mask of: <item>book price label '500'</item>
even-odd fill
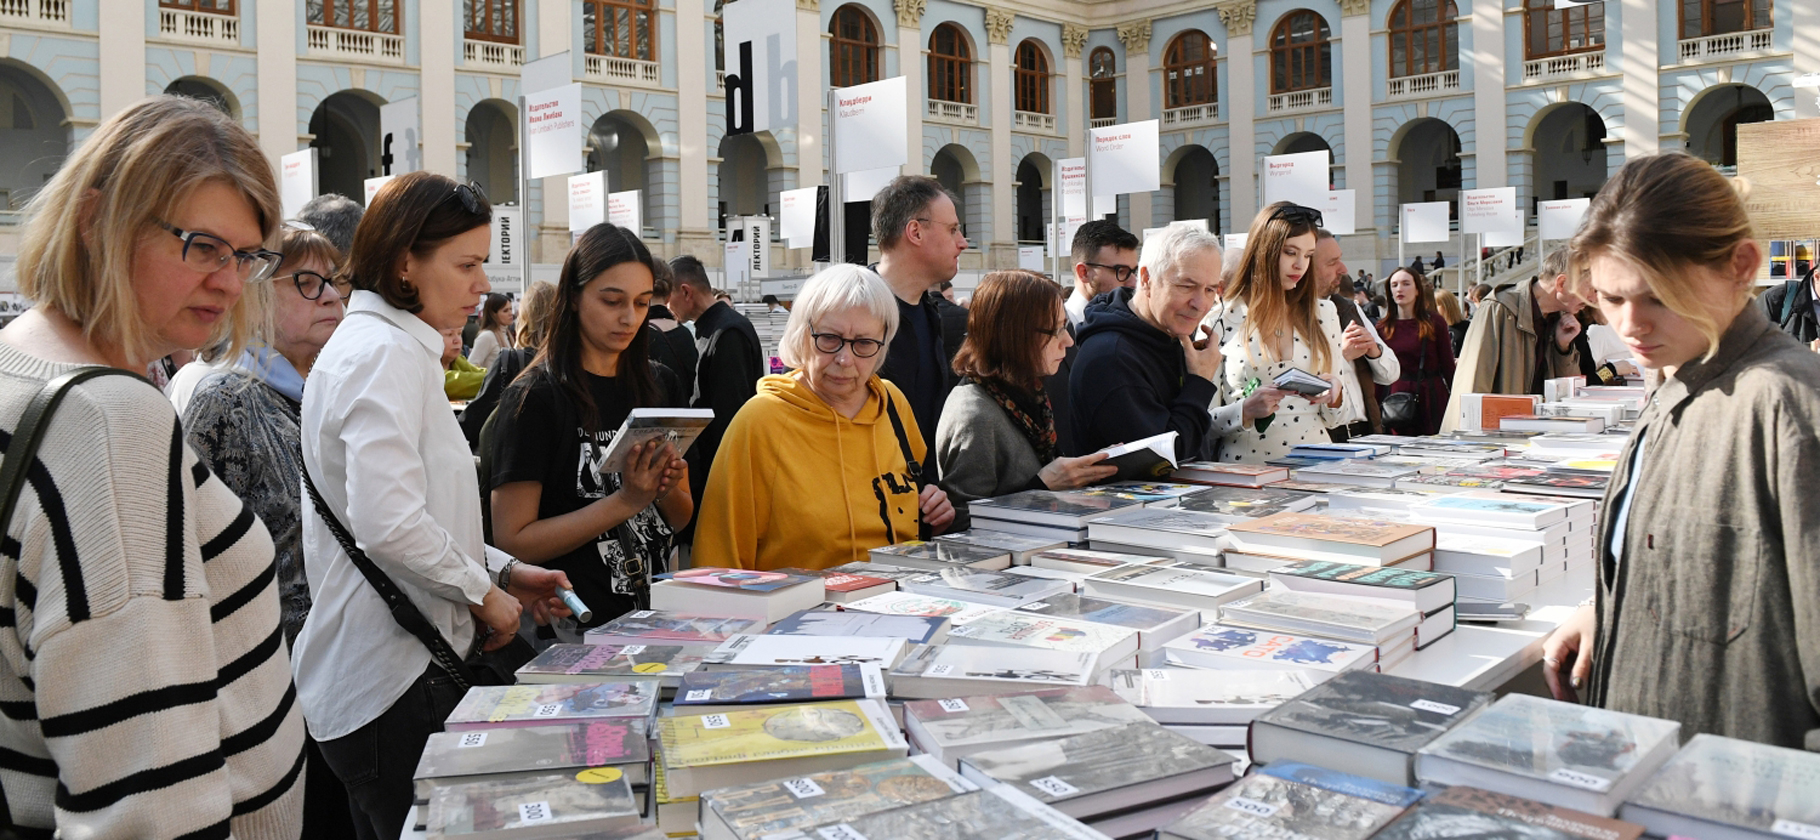
[[[808,777],[785,780],[783,784],[787,791],[799,799],[821,796],[825,794],[825,790]]]
[[[1820,826],[1786,819],[1778,819],[1772,824],[1771,831],[1776,834],[1806,840],[1820,840]]]
[[[949,664],[939,664],[931,667],[925,676],[935,677],[946,676],[953,672],[953,665]]]
[[[938,704],[943,711],[950,712],[964,712],[969,711],[969,707],[962,699],[943,699],[938,701]]]
[[[1461,707],[1423,699],[1420,699],[1409,704],[1413,708],[1420,710],[1433,712],[1449,716],[1454,715],[1461,711]]]
[[[701,717],[701,724],[704,729],[716,729],[729,728],[731,723],[725,714],[710,714]]]
[[[1170,677],[1166,669],[1145,669],[1143,672],[1145,678],[1154,681],[1169,681]]]
[[[1078,788],[1052,775],[1034,780],[1030,784],[1034,787],[1051,795],[1058,797],[1067,796],[1079,792]]]
[[[642,654],[645,650],[647,646],[640,644],[624,646],[619,653],[624,656],[632,656]]]
[[[1255,817],[1267,819],[1274,815],[1279,809],[1278,805],[1261,802],[1243,797],[1235,797],[1225,802],[1225,807]]]
[[[519,804],[519,816],[522,823],[531,824],[544,823],[554,818],[547,801],[539,801]]]
[[[817,829],[817,833],[825,840],[869,840],[864,836],[845,823]]]
[[[685,692],[685,700],[691,702],[707,700],[712,696],[712,689],[698,689]]]
[[[465,748],[480,747],[484,745],[487,739],[487,733],[483,731],[472,732],[464,733],[458,742],[458,747]]]
[[[1559,768],[1549,774],[1549,778],[1554,781],[1573,786],[1598,792],[1604,792],[1611,787],[1612,781],[1601,777],[1576,771],[1566,768]]]
[[[553,717],[559,715],[562,707],[560,703],[552,703],[538,706],[533,713],[533,717]]]

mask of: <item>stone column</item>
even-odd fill
[[[455,69],[455,42],[463,33],[458,30],[454,4],[430,2],[419,5],[419,96],[424,168],[429,171],[454,176],[457,172],[456,143],[466,138],[457,137],[453,81]]]
[[[1246,231],[1259,208],[1258,156],[1255,140],[1256,84],[1253,30],[1256,14],[1256,0],[1235,0],[1215,7],[1227,31],[1226,91],[1228,101],[1221,103],[1222,114],[1227,120],[1231,145],[1229,152],[1231,216],[1231,230]]]
[[[1160,117],[1161,110],[1151,102],[1152,75],[1149,49],[1153,28],[1151,20],[1145,19],[1121,25],[1117,28],[1117,34],[1125,49],[1127,109],[1127,121],[1134,122]],[[1128,198],[1129,217],[1128,228],[1134,233],[1151,226],[1153,215],[1150,195],[1130,194]]]
[[[255,34],[258,110],[259,116],[257,127],[260,145],[276,168],[280,156],[296,151],[308,144],[307,123],[299,125],[296,73],[297,61],[297,39],[296,8],[292,0],[257,0],[257,24]]]
[[[990,74],[990,158],[991,180],[988,186],[990,198],[989,217],[991,221],[990,243],[979,243],[987,259],[986,268],[1016,267],[1016,249],[1015,213],[1016,207],[1016,162],[1011,160],[1010,141],[1016,106],[1013,88],[1013,57],[1008,41],[1014,22],[1014,14],[997,8],[988,8],[985,13],[985,26],[988,37],[986,72]]]
[[[707,131],[716,100],[710,100],[712,56],[702,56],[690,47],[708,43],[708,7],[705,0],[676,0],[675,16],[677,53],[676,66],[679,107],[677,111],[680,164],[678,169],[679,207],[678,253],[701,253],[702,243],[714,241],[714,233],[710,226],[709,193],[707,179]]]
[[[1074,24],[1065,24],[1062,33],[1062,44],[1064,59],[1061,63],[1062,97],[1065,103],[1066,122],[1058,118],[1058,128],[1066,139],[1069,158],[1078,156],[1083,153],[1085,133],[1091,124],[1090,106],[1085,95],[1086,75],[1084,71],[1082,58],[1089,31],[1086,27]],[[1053,178],[1053,173],[1046,173],[1046,177]]]
[[[893,0],[898,22],[897,46],[899,74],[904,77],[907,90],[907,111],[908,157],[905,172],[926,174],[924,159],[923,121],[925,103],[928,98],[924,80],[926,66],[920,21],[926,10],[926,0]]]
[[[142,2],[108,3],[99,20],[98,43],[100,60],[99,85],[99,118],[104,121],[147,95],[146,50],[147,4]]]
[[[1658,36],[1658,0],[1622,0],[1620,23],[1623,35],[1622,49],[1618,61],[1622,82],[1622,99],[1625,123],[1623,133],[1624,155],[1633,157],[1657,151],[1660,145],[1660,48]]]
[[[1372,122],[1373,75],[1371,66],[1372,46],[1370,27],[1370,0],[1342,0],[1340,59],[1345,152],[1345,187],[1354,190],[1356,231],[1361,232],[1375,229],[1372,161],[1374,157]]]
[[[1507,175],[1505,102],[1506,66],[1504,0],[1471,0],[1473,44],[1469,56],[1462,56],[1471,61],[1475,120],[1476,172],[1474,189],[1511,185]],[[1630,38],[1628,28],[1624,37]]]

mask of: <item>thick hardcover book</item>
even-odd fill
[[[428,837],[470,840],[516,840],[520,838],[567,838],[594,831],[638,826],[642,811],[627,781],[616,770],[606,768],[581,774],[561,773],[433,786],[429,802]]]
[[[1122,510],[1142,507],[1144,502],[1107,495],[1082,494],[1065,491],[1031,490],[994,498],[975,500],[968,505],[977,527],[991,528],[996,526],[977,520],[997,520],[1075,529],[1082,528],[1088,521]]]
[[[1418,474],[1423,470],[1412,466],[1378,464],[1368,461],[1347,460],[1327,462],[1294,470],[1292,475],[1298,479],[1377,487],[1391,487],[1399,479]]]
[[[688,451],[692,444],[713,420],[712,409],[664,408],[633,408],[602,456],[602,472],[620,472],[625,469],[627,458],[634,447],[655,440],[667,442],[673,445],[679,457]]]
[[[936,571],[947,569],[997,571],[1011,566],[1010,552],[973,546],[942,542],[911,541],[872,549],[869,553],[872,562],[882,565]]]
[[[950,619],[951,626],[958,626],[1002,610],[1003,608],[950,598],[933,597],[905,592],[894,592],[863,599],[845,604],[843,610],[892,615],[934,617]],[[919,574],[914,576],[920,578],[927,575]]]
[[[1450,575],[1391,567],[1379,567],[1323,561],[1304,561],[1269,570],[1269,578],[1277,585],[1290,590],[1323,594],[1378,598],[1408,602],[1425,616],[1455,601],[1455,584]]]
[[[701,715],[685,714],[659,719],[658,726],[667,785],[671,795],[694,795],[731,784],[848,767],[905,755],[907,748],[892,717],[881,700],[864,700],[766,707]]]
[[[1223,538],[1226,532],[1226,522],[1216,515],[1177,509],[1148,509],[1123,512],[1097,519],[1087,525],[1090,538],[1095,541],[1103,540],[1127,544],[1163,547],[1185,547],[1215,550],[1224,547]]]
[[[1094,682],[1096,671],[1092,653],[953,645],[932,645],[915,648],[899,666],[888,673],[893,696],[904,699],[958,697],[995,692],[1005,692],[1062,686],[1085,686]]]
[[[701,828],[703,840],[756,840],[781,832],[844,821],[883,811],[939,800],[978,789],[955,772],[927,755],[871,763],[848,769],[742,785],[706,792],[701,798]]]
[[[1261,772],[1245,777],[1182,818],[1160,830],[1159,840],[1227,840],[1231,838],[1271,838],[1275,840],[1365,840],[1401,815],[1405,808],[1332,791]]]
[[[1040,600],[1018,606],[1017,611],[1064,618],[1129,629],[1139,633],[1139,647],[1143,650],[1160,650],[1163,643],[1197,629],[1201,622],[1200,610],[1135,604],[1070,593],[1060,593]]]
[[[673,706],[680,711],[702,706],[760,705],[885,697],[885,687],[881,669],[870,665],[808,665],[757,669],[696,672],[684,676],[673,701]]]
[[[1103,685],[910,701],[905,704],[904,717],[907,732],[912,742],[944,763],[952,766],[960,757],[974,753],[1152,720],[1143,712]]]
[[[1540,529],[1568,519],[1568,506],[1541,501],[1526,501],[1504,498],[1490,498],[1471,495],[1450,495],[1432,499],[1410,507],[1411,520],[1427,523],[1497,524],[1515,528]]]
[[[1798,838],[1820,837],[1820,754],[1705,734],[1697,734],[1630,799],[1621,812],[1624,819],[1644,825],[1652,835],[1681,834],[1718,840],[1776,835]]]
[[[1140,707],[1156,721],[1166,724],[1226,725],[1247,724],[1258,716],[1307,691],[1319,682],[1319,677],[1300,670],[1265,671],[1253,670],[1206,670],[1175,668],[1116,669],[1108,674],[1109,686],[1128,702]]]
[[[556,644],[545,650],[516,672],[517,682],[527,684],[605,682],[644,678],[658,679],[666,687],[675,687],[682,674],[698,669],[705,655],[713,650],[713,646]]]
[[[1145,481],[1121,481],[1091,489],[1114,493],[1120,493],[1145,500],[1150,507],[1172,507],[1179,498],[1205,489],[1203,485],[1186,483]]]
[[[1351,672],[1340,674],[1257,718],[1252,725],[1251,753],[1254,760],[1266,764],[1287,760],[1314,764],[1395,785],[1414,785],[1413,763],[1417,751],[1443,733],[1469,719],[1492,701],[1491,694],[1376,673]]]
[[[894,579],[881,575],[843,572],[830,569],[816,570],[786,568],[777,570],[789,574],[821,577],[824,588],[824,596],[829,603],[845,603],[878,594],[895,591],[897,587]]]
[[[1605,816],[1611,815],[1678,747],[1679,723],[1522,695],[1514,694],[1504,697],[1472,719],[1442,735],[1417,753],[1416,772],[1419,779],[1440,784],[1463,784],[1505,792]]]
[[[1234,547],[1259,550],[1265,553],[1293,553],[1305,559],[1322,559],[1386,564],[1434,548],[1434,528],[1398,522],[1335,518],[1302,513],[1284,513],[1248,522],[1232,524],[1228,529]]]
[[[703,616],[650,610],[634,611],[588,631],[585,638],[588,644],[620,644],[717,645],[736,634],[762,631],[764,623],[753,619]]]
[[[479,686],[471,687],[444,724],[447,730],[455,731],[536,726],[619,718],[649,720],[654,716],[661,688],[656,680],[627,680],[629,681],[550,685]]]
[[[1489,574],[1496,568],[1512,573],[1532,572],[1540,568],[1544,560],[1544,543],[1538,541],[1446,533],[1439,533],[1434,554],[1434,571],[1452,574]]]
[[[935,538],[937,542],[953,543],[1006,552],[1012,554],[1014,565],[1026,565],[1031,555],[1043,551],[1065,547],[1067,542],[985,529],[984,526],[957,533],[942,535]]]
[[[746,670],[754,668],[828,664],[843,665],[871,665],[887,670],[897,664],[903,656],[906,646],[902,639],[878,637],[849,637],[841,638],[753,635],[742,634],[725,642],[705,657],[704,670]]]
[[[949,632],[949,619],[941,617],[891,615],[852,610],[836,611],[818,609],[801,611],[779,621],[766,631],[765,635],[802,636],[853,636],[899,638],[913,644],[931,644],[945,641]]]
[[[1021,746],[980,752],[961,759],[961,774],[981,786],[1004,783],[1077,819],[1087,819],[1163,801],[1226,784],[1233,778],[1231,755],[1149,722],[1139,722]]]
[[[1170,664],[1219,670],[1223,669],[1310,670],[1325,676],[1350,670],[1376,668],[1378,651],[1375,646],[1307,637],[1211,623],[1200,630],[1166,644],[1165,651]]]
[[[995,572],[959,571],[953,569],[901,582],[904,592],[932,597],[968,601],[994,606],[1009,608],[1059,592],[1074,590],[1072,583]]]
[[[1316,500],[1308,494],[1268,487],[1255,488],[1245,487],[1217,486],[1203,488],[1178,500],[1178,509],[1200,512],[1219,517],[1226,522],[1245,521],[1284,512],[1298,512],[1314,507]]]
[[[944,840],[1106,840],[1106,836],[1017,791],[1001,786],[882,811],[823,826],[778,833],[764,840],[895,840],[899,838],[940,838]]]
[[[867,576],[891,580],[895,583],[900,583],[905,580],[927,574],[926,571],[896,567],[873,563],[868,561],[855,561],[822,571]]]
[[[1319,594],[1282,589],[1272,589],[1250,597],[1225,604],[1219,609],[1222,623],[1253,627],[1265,630],[1300,633],[1376,645],[1392,642],[1421,622],[1422,616],[1412,605],[1392,603],[1382,600]]]
[[[1291,761],[1280,761],[1255,768],[1257,772],[1339,793],[1400,807],[1407,807],[1423,799],[1425,795],[1420,791],[1406,786],[1391,784],[1322,767]]]
[[[696,586],[738,590],[748,592],[771,592],[800,584],[812,582],[817,578],[809,575],[795,575],[774,571],[761,571],[708,567],[698,567],[654,576],[658,580],[672,580]]]
[[[1083,582],[1082,591],[1088,595],[1180,607],[1199,610],[1210,616],[1223,604],[1261,592],[1262,580],[1205,568],[1140,566],[1129,566],[1092,575]]]
[[[1221,485],[1257,487],[1289,479],[1288,471],[1279,467],[1222,462],[1192,461],[1182,463],[1172,477],[1176,480]]]
[[[1545,829],[1564,833],[1580,840],[1636,840],[1646,831],[1644,826],[1549,805],[1537,801],[1466,786],[1453,786],[1429,795],[1425,800],[1425,804],[1460,807],[1504,818],[1511,818]]]
[[[441,732],[430,735],[414,774],[419,806],[427,806],[431,783],[510,773],[577,771],[597,767],[618,767],[632,785],[648,785],[651,755],[646,724],[644,720],[606,720],[587,723],[469,732]]]
[[[976,645],[1026,649],[1030,648],[1089,653],[1095,657],[1096,670],[1129,663],[1138,650],[1138,634],[1130,629],[1032,613],[1008,610],[955,628],[951,632],[951,642],[958,645]]]
[[[1177,433],[1172,431],[1099,450],[1108,456],[1100,463],[1118,468],[1114,478],[1119,481],[1154,480],[1169,475],[1176,467],[1175,453]]]
[[[1091,574],[1130,565],[1146,565],[1155,564],[1157,557],[1080,549],[1054,549],[1031,555],[1030,565],[1034,567]]]

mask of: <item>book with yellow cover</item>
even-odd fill
[[[702,791],[764,779],[842,769],[907,754],[907,747],[890,712],[881,700],[865,699],[825,703],[776,706],[699,715],[680,715],[659,720],[659,730],[668,791],[671,796],[697,795]]]
[[[1228,526],[1228,534],[1233,547],[1243,551],[1255,550],[1306,559],[1375,564],[1388,564],[1433,549],[1435,539],[1433,527],[1400,522],[1337,518],[1307,513],[1286,512]]]

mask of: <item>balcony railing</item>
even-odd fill
[[[1333,102],[1333,89],[1329,87],[1320,88],[1270,95],[1267,104],[1268,111],[1273,112],[1290,111],[1331,106]]]
[[[309,24],[307,28],[308,53],[313,57],[333,57],[378,63],[403,65],[404,61],[404,39],[398,35]]]
[[[1117,123],[1117,117],[1100,117],[1090,119],[1090,128],[1108,127]]]
[[[239,43],[239,20],[237,16],[172,9],[159,9],[159,32],[161,37],[180,40],[206,42],[231,45]]]
[[[1052,114],[1022,111],[1014,111],[1014,128],[1034,131],[1053,132],[1055,128],[1055,118]]]
[[[647,85],[657,85],[661,80],[660,66],[657,62],[598,55],[585,55],[584,60],[584,75],[589,78],[611,82]]]
[[[70,24],[70,0],[0,0],[0,22],[12,24],[29,22],[67,28]]]
[[[1597,51],[1526,61],[1524,65],[1523,78],[1527,81],[1600,72],[1605,69],[1605,56],[1602,48]]]
[[[1440,72],[1392,78],[1388,80],[1387,95],[1392,98],[1429,96],[1452,90],[1457,90],[1461,87],[1459,70],[1449,70]]]
[[[977,124],[977,105],[932,99],[927,101],[926,112],[927,117],[935,120],[968,124]]]
[[[1183,125],[1214,121],[1219,118],[1219,106],[1217,102],[1208,103],[1164,110],[1161,122],[1165,125]]]
[[[1697,61],[1714,58],[1719,58],[1746,53],[1762,52],[1772,48],[1772,31],[1767,29],[1753,31],[1732,33],[1683,40],[1679,41],[1679,56],[1681,61]]]
[[[481,40],[464,40],[463,49],[463,64],[469,68],[515,71],[523,65],[524,50],[522,46]]]

